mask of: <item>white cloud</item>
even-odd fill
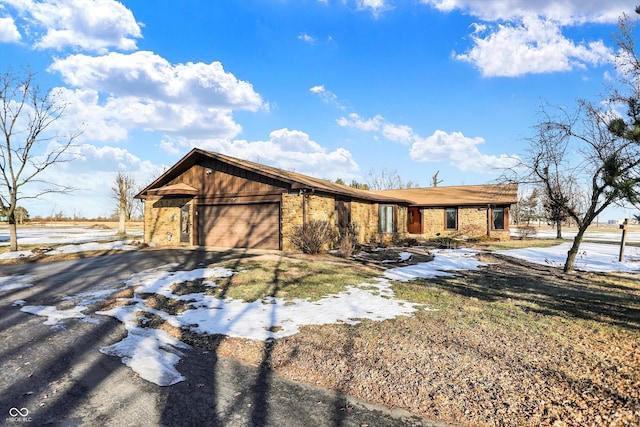
[[[499,156],[482,154],[478,147],[485,142],[482,137],[470,138],[465,136],[460,132],[448,133],[437,129],[432,135],[426,138],[416,137],[410,149],[410,156],[414,161],[423,162],[435,162],[444,161],[463,171],[488,172],[498,169],[513,167],[518,163],[516,156],[509,156],[504,154]]]
[[[485,142],[482,137],[470,138],[465,136],[460,132],[447,133],[437,129],[433,135],[425,138],[415,133],[412,127],[405,125],[400,125],[388,122],[381,115],[377,115],[370,119],[363,119],[355,112],[346,117],[342,117],[337,121],[339,125],[353,128],[368,132],[378,133],[387,140],[411,146],[409,152],[411,159],[418,162],[446,162],[462,171],[472,171],[484,173],[491,173],[498,169],[517,166],[517,157],[504,154],[499,156],[482,154],[478,147]]]
[[[233,110],[255,111],[267,107],[251,84],[237,79],[233,74],[226,72],[219,62],[203,63],[171,64],[163,58],[150,52],[141,51],[130,54],[111,53],[104,56],[72,55],[63,59],[55,59],[49,70],[59,72],[66,83],[77,88],[73,89],[64,88],[60,89],[69,106],[65,123],[77,128],[84,122],[87,126],[83,139],[98,141],[116,141],[125,139],[131,129],[151,130],[190,137],[209,138],[233,138],[241,132],[242,128],[233,118]]]
[[[632,13],[634,5],[625,0],[565,0],[561,1],[553,0],[421,0],[421,2],[444,12],[450,12],[456,10],[460,10],[485,21],[512,20],[518,20],[527,16],[542,16],[565,25],[573,25],[587,22],[598,23],[615,23],[622,12]]]
[[[363,120],[359,115],[355,113],[351,113],[346,117],[342,117],[336,120],[339,126],[346,127],[350,127],[369,132],[378,131],[381,127],[384,121],[383,117],[377,114],[374,118]]]
[[[316,39],[312,36],[306,33],[302,33],[298,35],[298,39],[310,44],[311,44],[315,43]]]
[[[374,16],[377,16],[381,13],[392,8],[387,2],[387,0],[356,0],[356,4],[358,9],[363,10],[370,10]]]
[[[24,32],[35,36],[33,43],[34,47],[40,49],[62,49],[69,46],[86,50],[102,52],[111,47],[123,50],[132,50],[136,48],[136,39],[141,37],[140,24],[136,22],[132,12],[121,3],[113,0],[46,0],[42,1],[22,0],[7,1],[23,18]]]
[[[633,6],[624,0],[613,0],[605,2],[598,0],[571,0],[559,2],[554,0],[529,1],[525,0],[421,0],[422,2],[444,12],[459,10],[476,17],[482,21],[473,25],[474,31],[470,36],[473,45],[467,52],[454,54],[455,58],[475,65],[485,77],[504,76],[512,77],[532,73],[562,72],[599,65],[611,61],[611,50],[607,48],[602,40],[596,40],[576,42],[564,35],[563,31],[566,27],[582,25],[587,23],[614,24],[623,12],[633,13]]]
[[[291,130],[284,128],[270,132],[269,140],[260,141],[209,139],[210,140],[180,139],[173,140],[173,144],[164,144],[165,149],[175,150],[177,146],[188,148],[196,147],[217,152],[283,169],[321,178],[334,179],[338,177],[345,179],[354,179],[359,168],[348,149],[340,148],[330,151],[311,139],[308,134],[298,130]]]
[[[90,88],[106,93],[185,104],[195,103],[206,107],[239,109],[255,111],[263,105],[260,95],[256,93],[250,83],[239,80],[232,74],[225,71],[221,63],[216,61],[209,64],[201,63],[172,64],[160,56],[149,51],[139,51],[131,54],[111,53],[102,56],[72,55],[62,59],[55,59],[49,69],[60,73],[66,83],[77,87]]]
[[[339,126],[352,128],[368,132],[380,132],[382,136],[388,140],[405,144],[410,144],[416,136],[410,126],[394,124],[386,121],[383,116],[377,115],[369,119],[363,119],[356,113],[351,113],[346,117],[341,117],[336,121]]]
[[[332,92],[328,90],[322,85],[318,85],[311,88],[310,87],[310,91],[317,96],[324,102],[328,104],[332,104],[343,111],[346,108],[339,100],[337,96]]]
[[[568,71],[578,68],[584,68],[588,65],[598,65],[610,61],[613,53],[600,41],[577,44],[563,36],[558,25],[549,21],[525,18],[522,23],[517,25],[507,24],[499,25],[495,28],[490,26],[477,26],[476,31],[471,37],[474,44],[473,48],[464,54],[454,55],[458,59],[472,63],[481,70],[482,75],[486,77],[503,76],[513,77],[531,73],[540,73]]]
[[[9,17],[0,18],[0,42],[17,42],[21,40],[21,36],[19,32],[13,19]]]
[[[111,188],[114,184],[116,173],[123,172],[132,176],[140,186],[146,185],[162,173],[165,166],[155,164],[140,158],[123,148],[106,146],[100,147],[89,144],[79,144],[70,148],[67,153],[75,160],[68,162],[58,163],[45,170],[38,178],[48,182],[70,184],[77,189],[68,195],[51,193],[36,200],[25,200],[19,204],[25,206],[31,215],[50,215],[61,211],[68,216],[74,215],[88,217],[107,216],[116,208],[111,196]],[[49,186],[43,183],[34,182],[25,188],[29,195]]]
[[[410,126],[385,123],[382,128],[382,134],[386,139],[404,144],[409,144],[413,140],[415,136],[413,130]]]

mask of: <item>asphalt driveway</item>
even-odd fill
[[[118,342],[127,334],[121,323],[111,317],[91,316],[92,321],[66,320],[62,327],[45,325],[42,317],[21,312],[14,302],[21,299],[32,305],[54,305],[63,303],[65,297],[89,291],[107,281],[123,280],[137,272],[169,263],[179,263],[182,269],[192,269],[218,261],[263,255],[258,251],[156,250],[132,252],[116,255],[62,262],[0,266],[0,276],[32,274],[33,287],[0,292],[0,358],[2,369],[0,380],[0,425],[126,426],[181,426],[366,426],[439,425],[401,411],[374,405],[326,390],[285,380],[269,370],[251,366],[192,347],[187,349],[177,368],[186,380],[168,387],[161,387],[141,379],[118,358],[101,354],[98,348]]]

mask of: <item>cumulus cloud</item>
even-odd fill
[[[502,20],[506,21],[515,20],[528,16],[542,16],[564,25],[573,25],[587,22],[598,23],[615,23],[622,12],[627,11],[631,12],[632,8],[627,0],[610,0],[605,2],[600,0],[539,0],[535,1],[525,0],[421,0],[421,2],[444,12],[451,12],[455,10],[459,10],[486,21],[495,21]]]
[[[517,166],[518,157],[503,154],[499,156],[482,154],[478,147],[485,142],[483,138],[477,137],[473,138],[467,137],[461,132],[448,133],[437,129],[431,136],[425,138],[416,137],[410,149],[410,156],[414,161],[423,162],[434,162],[445,161],[463,171],[489,172],[493,169],[499,169]]]
[[[584,68],[588,65],[598,65],[612,60],[612,51],[601,41],[577,44],[562,35],[560,27],[555,23],[535,18],[525,18],[521,24],[511,24],[499,25],[495,28],[491,26],[476,26],[476,31],[471,38],[474,45],[467,53],[454,55],[457,59],[472,63],[478,68],[484,77],[505,76],[512,77],[532,73],[542,73],[568,71],[578,68]]]
[[[608,24],[615,23],[622,13],[631,11],[628,2],[621,0],[614,0],[606,2],[595,0],[571,0],[560,2],[553,0],[528,1],[523,0],[422,0],[422,2],[444,12],[460,10],[481,20],[473,26],[473,33],[469,36],[473,46],[466,52],[453,54],[455,58],[475,65],[485,77],[504,76],[512,77],[532,73],[561,72],[598,65],[611,61],[612,53],[601,40],[596,40],[575,42],[563,34],[564,28],[589,23]]]
[[[232,138],[239,134],[243,128],[233,119],[233,110],[255,111],[267,107],[250,83],[237,79],[232,73],[226,72],[220,62],[203,63],[172,64],[152,52],[140,51],[131,54],[111,53],[103,56],[73,55],[60,59],[55,59],[49,70],[59,72],[66,84],[74,87],[60,89],[68,103],[67,118],[76,127],[84,123],[88,128],[83,137],[97,141],[116,141],[125,139],[130,129],[151,130],[202,138]]]
[[[132,50],[136,48],[136,39],[141,38],[141,31],[140,24],[136,22],[131,11],[119,2],[112,0],[93,0],[89,2],[85,0],[24,0],[8,2],[22,18],[21,23],[24,27],[23,33],[29,34],[34,37],[32,41],[34,47],[40,49],[61,49],[71,47],[92,51],[104,51],[111,47],[123,50]]]
[[[234,121],[232,110],[208,108],[206,106],[172,103],[125,96],[120,97],[108,96],[103,98],[98,91],[91,89],[79,89],[57,88],[68,104],[64,117],[56,123],[56,127],[71,129],[84,129],[78,141],[91,141],[116,142],[126,140],[131,130],[155,131],[171,134],[178,134],[188,137],[207,137],[230,138],[239,134],[243,128]]]
[[[17,42],[21,40],[21,36],[13,19],[9,17],[0,18],[0,42]]]
[[[483,173],[490,173],[494,169],[498,169],[515,166],[518,162],[516,156],[503,154],[498,156],[482,154],[478,147],[485,142],[482,137],[470,138],[465,136],[460,132],[448,133],[437,129],[433,135],[425,138],[415,133],[412,127],[405,125],[400,125],[388,122],[381,115],[377,115],[370,119],[363,119],[357,113],[352,113],[347,117],[343,117],[337,120],[339,125],[379,134],[388,140],[410,146],[409,153],[412,160],[419,162],[447,162],[452,166],[464,171],[471,171]]]
[[[172,144],[164,144],[165,149],[173,150],[177,145],[186,148],[197,147],[218,152],[232,156],[320,178],[333,179],[340,177],[347,179],[355,178],[359,167],[348,150],[341,148],[329,151],[311,138],[305,132],[283,128],[271,132],[268,140],[249,141],[245,140],[213,140],[175,139]]]
[[[263,105],[260,95],[256,93],[250,83],[239,80],[232,74],[225,71],[221,63],[216,61],[209,64],[201,63],[172,64],[160,56],[149,51],[139,51],[131,54],[123,54],[114,52],[102,56],[72,55],[62,59],[55,59],[49,70],[59,72],[66,83],[78,87],[90,88],[115,95],[124,95],[167,102],[194,103],[208,107],[241,109],[255,111]]]
[[[47,169],[38,177],[45,181],[59,183],[69,183],[77,189],[67,195],[51,193],[36,200],[25,202],[27,210],[33,215],[49,215],[60,212],[68,216],[78,216],[93,217],[109,215],[115,208],[115,201],[111,207],[111,188],[114,183],[117,172],[123,172],[133,177],[137,184],[142,187],[151,182],[164,171],[165,165],[157,165],[141,159],[125,149],[117,147],[100,147],[90,144],[81,144],[70,147],[67,153],[74,160],[70,162],[58,163],[53,167]],[[29,191],[34,192],[47,188],[46,183],[35,182],[29,187]]]
[[[374,16],[378,16],[381,13],[392,8],[389,4],[387,0],[356,0],[356,4],[358,9],[363,10],[369,10]]]

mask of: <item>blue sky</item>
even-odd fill
[[[405,0],[157,0],[153,1],[71,0],[0,0],[0,58],[4,69],[30,66],[43,88],[60,88],[69,104],[66,117],[57,124],[62,129],[84,129],[74,153],[78,159],[47,171],[47,180],[73,183],[80,189],[69,196],[55,195],[22,203],[33,216],[61,212],[69,216],[109,215],[115,208],[109,192],[118,171],[129,173],[145,186],[195,146],[322,178],[367,181],[370,172],[396,171],[402,179],[428,187],[435,172],[443,185],[488,184],[500,174],[498,168],[510,165],[525,152],[541,102],[572,107],[578,98],[602,99],[606,83],[615,72],[611,64],[617,20],[623,12],[633,14],[634,3],[618,0]],[[615,213],[629,216],[632,210]]]

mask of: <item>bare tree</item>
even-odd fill
[[[379,190],[402,189],[413,188],[418,186],[416,182],[412,181],[404,182],[396,170],[389,170],[385,168],[378,172],[373,169],[370,170],[368,175],[367,182],[368,187],[372,190]]]
[[[4,138],[0,145],[0,168],[1,182],[0,203],[6,208],[10,231],[10,252],[18,249],[17,241],[16,210],[19,200],[34,199],[48,193],[67,193],[73,190],[72,186],[59,183],[53,183],[40,179],[40,174],[54,164],[70,160],[70,156],[63,156],[81,132],[63,135],[54,132],[54,123],[62,118],[68,104],[61,97],[60,92],[50,90],[43,93],[35,83],[35,74],[30,70],[26,70],[22,75],[8,71],[0,76],[0,130]],[[41,189],[32,193],[25,192],[25,185],[41,183]]]
[[[439,184],[443,182],[443,180],[439,180],[438,177],[439,173],[439,169],[432,177],[432,187],[438,187]]]
[[[628,200],[629,193],[628,189],[638,183],[637,172],[640,165],[640,145],[632,141],[618,136],[609,129],[618,118],[612,119],[610,114],[585,101],[580,101],[578,111],[574,114],[569,114],[565,109],[557,108],[557,114],[553,115],[543,108],[542,115],[535,127],[538,135],[531,139],[529,148],[517,170],[524,171],[514,180],[540,185],[547,202],[564,211],[578,225],[578,230],[567,256],[564,268],[565,273],[572,271],[579,248],[587,229],[601,212],[613,204]]]
[[[131,219],[134,209],[134,197],[137,191],[135,179],[130,175],[120,172],[117,173],[115,181],[115,184],[112,188],[112,198],[117,201],[117,208],[119,219],[119,224],[118,233],[125,234],[126,230],[126,221]]]
[[[559,107],[553,115],[543,107],[541,117],[535,127],[537,134],[531,141],[527,156],[522,159],[520,180],[541,184],[547,203],[576,222],[578,231],[568,252],[564,268],[565,273],[572,271],[579,248],[587,229],[601,212],[613,204],[640,204],[640,195],[638,188],[640,181],[640,59],[636,49],[634,33],[635,23],[624,13],[619,21],[618,30],[615,39],[618,49],[615,59],[615,64],[619,75],[618,86],[609,89],[611,96],[603,103],[607,109],[583,100],[579,101],[575,114]],[[626,117],[621,116],[615,109],[626,108]]]
[[[569,218],[568,210],[567,206],[571,206],[572,202],[567,195],[563,194],[560,187],[552,187],[550,196],[546,195],[546,190],[543,197],[543,205],[545,218],[556,226],[556,239],[562,239],[562,223]]]

